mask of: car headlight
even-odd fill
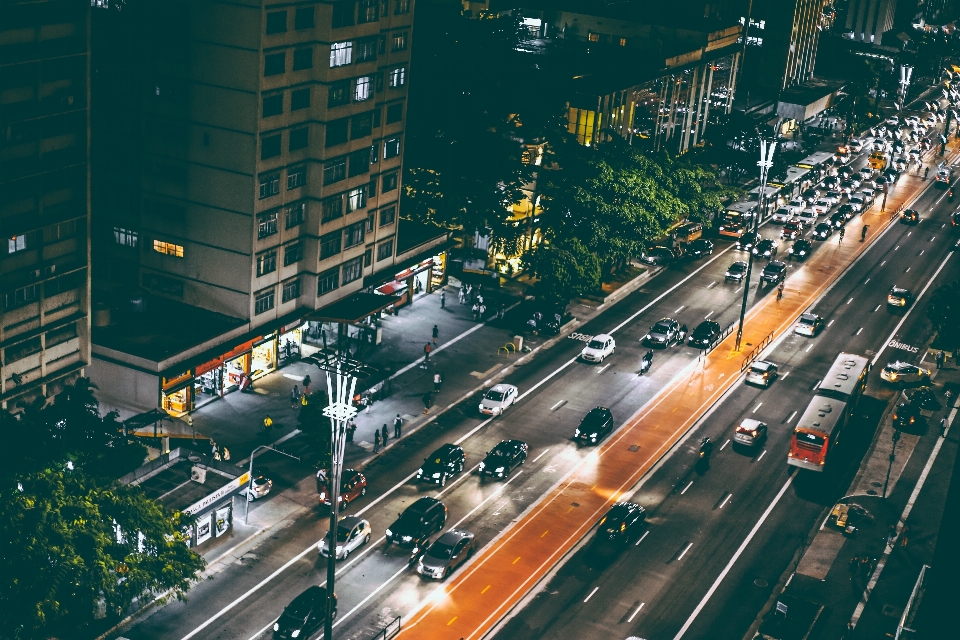
[[[591,433],[591,438],[595,438],[594,439],[598,437],[598,433],[593,433],[592,435]]]
[[[417,472],[418,475],[423,475],[424,472],[422,468],[419,468]]]
[[[299,629],[292,631],[291,636],[292,638],[296,638],[299,637],[300,633],[300,631]]]
[[[581,433],[579,429],[575,429],[575,437],[579,437]]]
[[[392,531],[389,528],[385,530],[385,535],[388,537],[392,537],[393,535]]]
[[[649,333],[645,335],[645,339],[651,339],[651,333],[650,335]]]
[[[433,478],[439,478],[441,477],[441,473],[437,472],[432,475]]]
[[[482,411],[484,410],[484,405],[481,403],[479,406],[479,410]]]
[[[481,462],[479,465],[478,469],[482,472],[485,468],[485,462]]]
[[[343,546],[342,545],[338,545],[336,548],[336,551],[335,551],[337,555],[341,554],[343,550]]]
[[[801,251],[800,250],[799,255],[804,256],[802,255],[806,255],[806,251],[804,250],[805,251]]]
[[[495,471],[497,473],[503,473],[505,469],[505,467],[501,466],[502,467],[498,467]]]
[[[320,500],[325,500],[326,497],[324,492],[321,492],[319,495]]]
[[[412,536],[401,536],[402,541],[407,542],[412,541]]]
[[[274,631],[278,631],[279,629],[279,625],[278,623],[274,623],[273,628]]]
[[[892,380],[896,380],[898,376],[896,373],[891,373],[890,375],[890,379]]]
[[[424,564],[422,556],[418,561],[418,570],[423,570],[425,565]]]

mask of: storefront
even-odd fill
[[[192,374],[188,371],[175,377],[161,379],[161,405],[163,409],[172,415],[182,415],[192,409]]]
[[[419,262],[400,272],[396,273],[393,280],[376,288],[375,292],[380,294],[397,296],[401,299],[390,309],[402,308],[421,295],[426,295],[443,286],[447,280],[447,252],[445,251]]]
[[[302,342],[303,332],[306,326],[305,322],[299,320],[282,328],[279,336],[277,354],[278,366],[282,367],[289,363],[300,359],[302,355]]]
[[[253,346],[250,356],[250,377],[255,380],[277,369],[277,341],[276,334],[271,334],[258,343]]]

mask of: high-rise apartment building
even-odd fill
[[[826,0],[741,0],[742,21],[750,20],[747,34],[744,79],[748,89],[759,88],[775,93],[787,88],[801,84],[811,79],[813,75]]]
[[[844,36],[856,42],[864,42],[870,44],[882,44],[883,34],[893,29],[897,4],[897,0],[850,0],[846,8],[846,14],[844,22]]]
[[[83,2],[47,0],[4,0],[0,5],[0,226],[4,238],[0,258],[0,402],[5,410],[15,411],[26,403],[56,393],[64,381],[81,374],[90,359],[88,117],[89,73],[89,7]]]
[[[96,300],[110,306],[113,316],[94,327],[94,379],[113,394],[140,406],[162,406],[174,412],[190,409],[193,400],[175,396],[188,386],[220,393],[243,377],[277,366],[285,333],[311,313],[368,286],[373,273],[394,266],[410,54],[413,0],[347,0],[302,2],[193,0],[126,4],[122,11],[94,10],[94,245]]]

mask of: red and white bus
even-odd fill
[[[865,387],[870,366],[869,359],[853,354],[841,353],[817,388],[816,394],[802,415],[793,433],[787,464],[822,473],[833,450],[839,442],[843,431],[853,414]]]

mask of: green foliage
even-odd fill
[[[537,297],[549,306],[564,307],[573,297],[597,291],[600,285],[600,265],[596,256],[581,242],[575,238],[552,244],[547,244],[539,247],[525,258],[539,278],[534,290]]]
[[[138,488],[98,481],[78,469],[71,471],[61,467],[32,472],[0,486],[0,534],[5,548],[0,557],[0,636],[7,638],[45,638],[56,634],[75,638],[79,629],[93,621],[99,608],[109,616],[121,616],[134,600],[169,591],[180,600],[204,566],[204,560],[185,545],[180,532],[185,520],[180,516],[167,514],[159,504],[145,497]]]
[[[960,279],[940,286],[931,297],[927,312],[929,318],[940,337],[941,341],[945,341],[955,345],[960,335]]]

